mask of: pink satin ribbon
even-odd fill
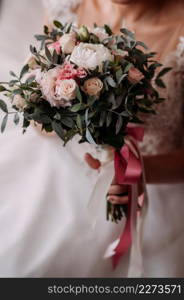
[[[128,210],[125,227],[118,244],[114,251],[116,251],[112,258],[113,266],[114,270],[116,268],[119,262],[123,255],[127,253],[127,252],[131,246],[132,242],[131,214],[132,209],[133,201],[137,201],[139,200],[132,197],[132,185],[138,183],[141,177],[142,173],[142,167],[140,157],[140,155],[137,156],[127,144],[125,144],[120,151],[115,151],[114,166],[115,164],[115,173],[116,179],[118,184],[123,185],[129,185],[128,200],[129,198],[128,205]],[[137,142],[142,141],[144,136],[144,129],[141,127],[132,127],[128,126],[127,131],[127,136],[134,138],[130,141],[138,154],[140,153],[137,146]]]

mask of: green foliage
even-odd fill
[[[6,103],[2,100],[0,100],[0,109],[6,113],[8,113],[8,111]]]
[[[6,127],[8,119],[8,114],[6,114],[3,118],[1,125],[1,133],[3,133]]]

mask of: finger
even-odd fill
[[[113,204],[127,204],[128,202],[128,196],[123,196],[111,195],[107,197],[107,200]]]
[[[128,193],[128,189],[126,185],[111,185],[109,190],[108,193],[110,195],[116,195],[126,193]]]
[[[85,160],[89,166],[93,169],[99,169],[101,165],[100,161],[99,160],[92,157],[93,156],[88,153],[86,153],[85,156]]]

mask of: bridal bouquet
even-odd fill
[[[136,40],[134,34],[125,28],[120,29],[120,35],[115,35],[107,25],[100,27],[95,26],[91,31],[85,25],[78,28],[71,24],[62,24],[54,20],[54,27],[51,31],[45,26],[43,35],[36,35],[36,39],[41,42],[40,48],[30,47],[31,55],[18,76],[11,71],[12,80],[1,83],[0,90],[10,101],[9,107],[4,100],[0,100],[0,107],[5,113],[1,126],[1,131],[4,132],[9,114],[14,114],[14,123],[18,124],[23,116],[23,133],[34,122],[41,125],[42,129],[47,132],[55,131],[65,144],[76,135],[81,135],[80,143],[87,142],[96,145],[108,145],[114,147],[119,155],[125,143],[130,123],[144,123],[142,119],[143,114],[156,114],[156,105],[165,100],[160,97],[156,87],[165,88],[162,76],[168,72],[170,68],[163,68],[157,71],[162,65],[153,59],[155,53],[149,53],[145,44]],[[121,220],[123,206],[108,204],[108,214],[114,221]],[[116,162],[121,158],[117,157]]]

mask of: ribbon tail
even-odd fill
[[[122,257],[123,256],[127,253],[131,246],[132,242],[131,221],[132,207],[134,199],[132,199],[132,190],[130,185],[129,189],[129,193],[128,210],[126,222],[123,233],[122,232],[119,243],[115,249],[115,253],[112,258],[113,269],[116,269]]]

